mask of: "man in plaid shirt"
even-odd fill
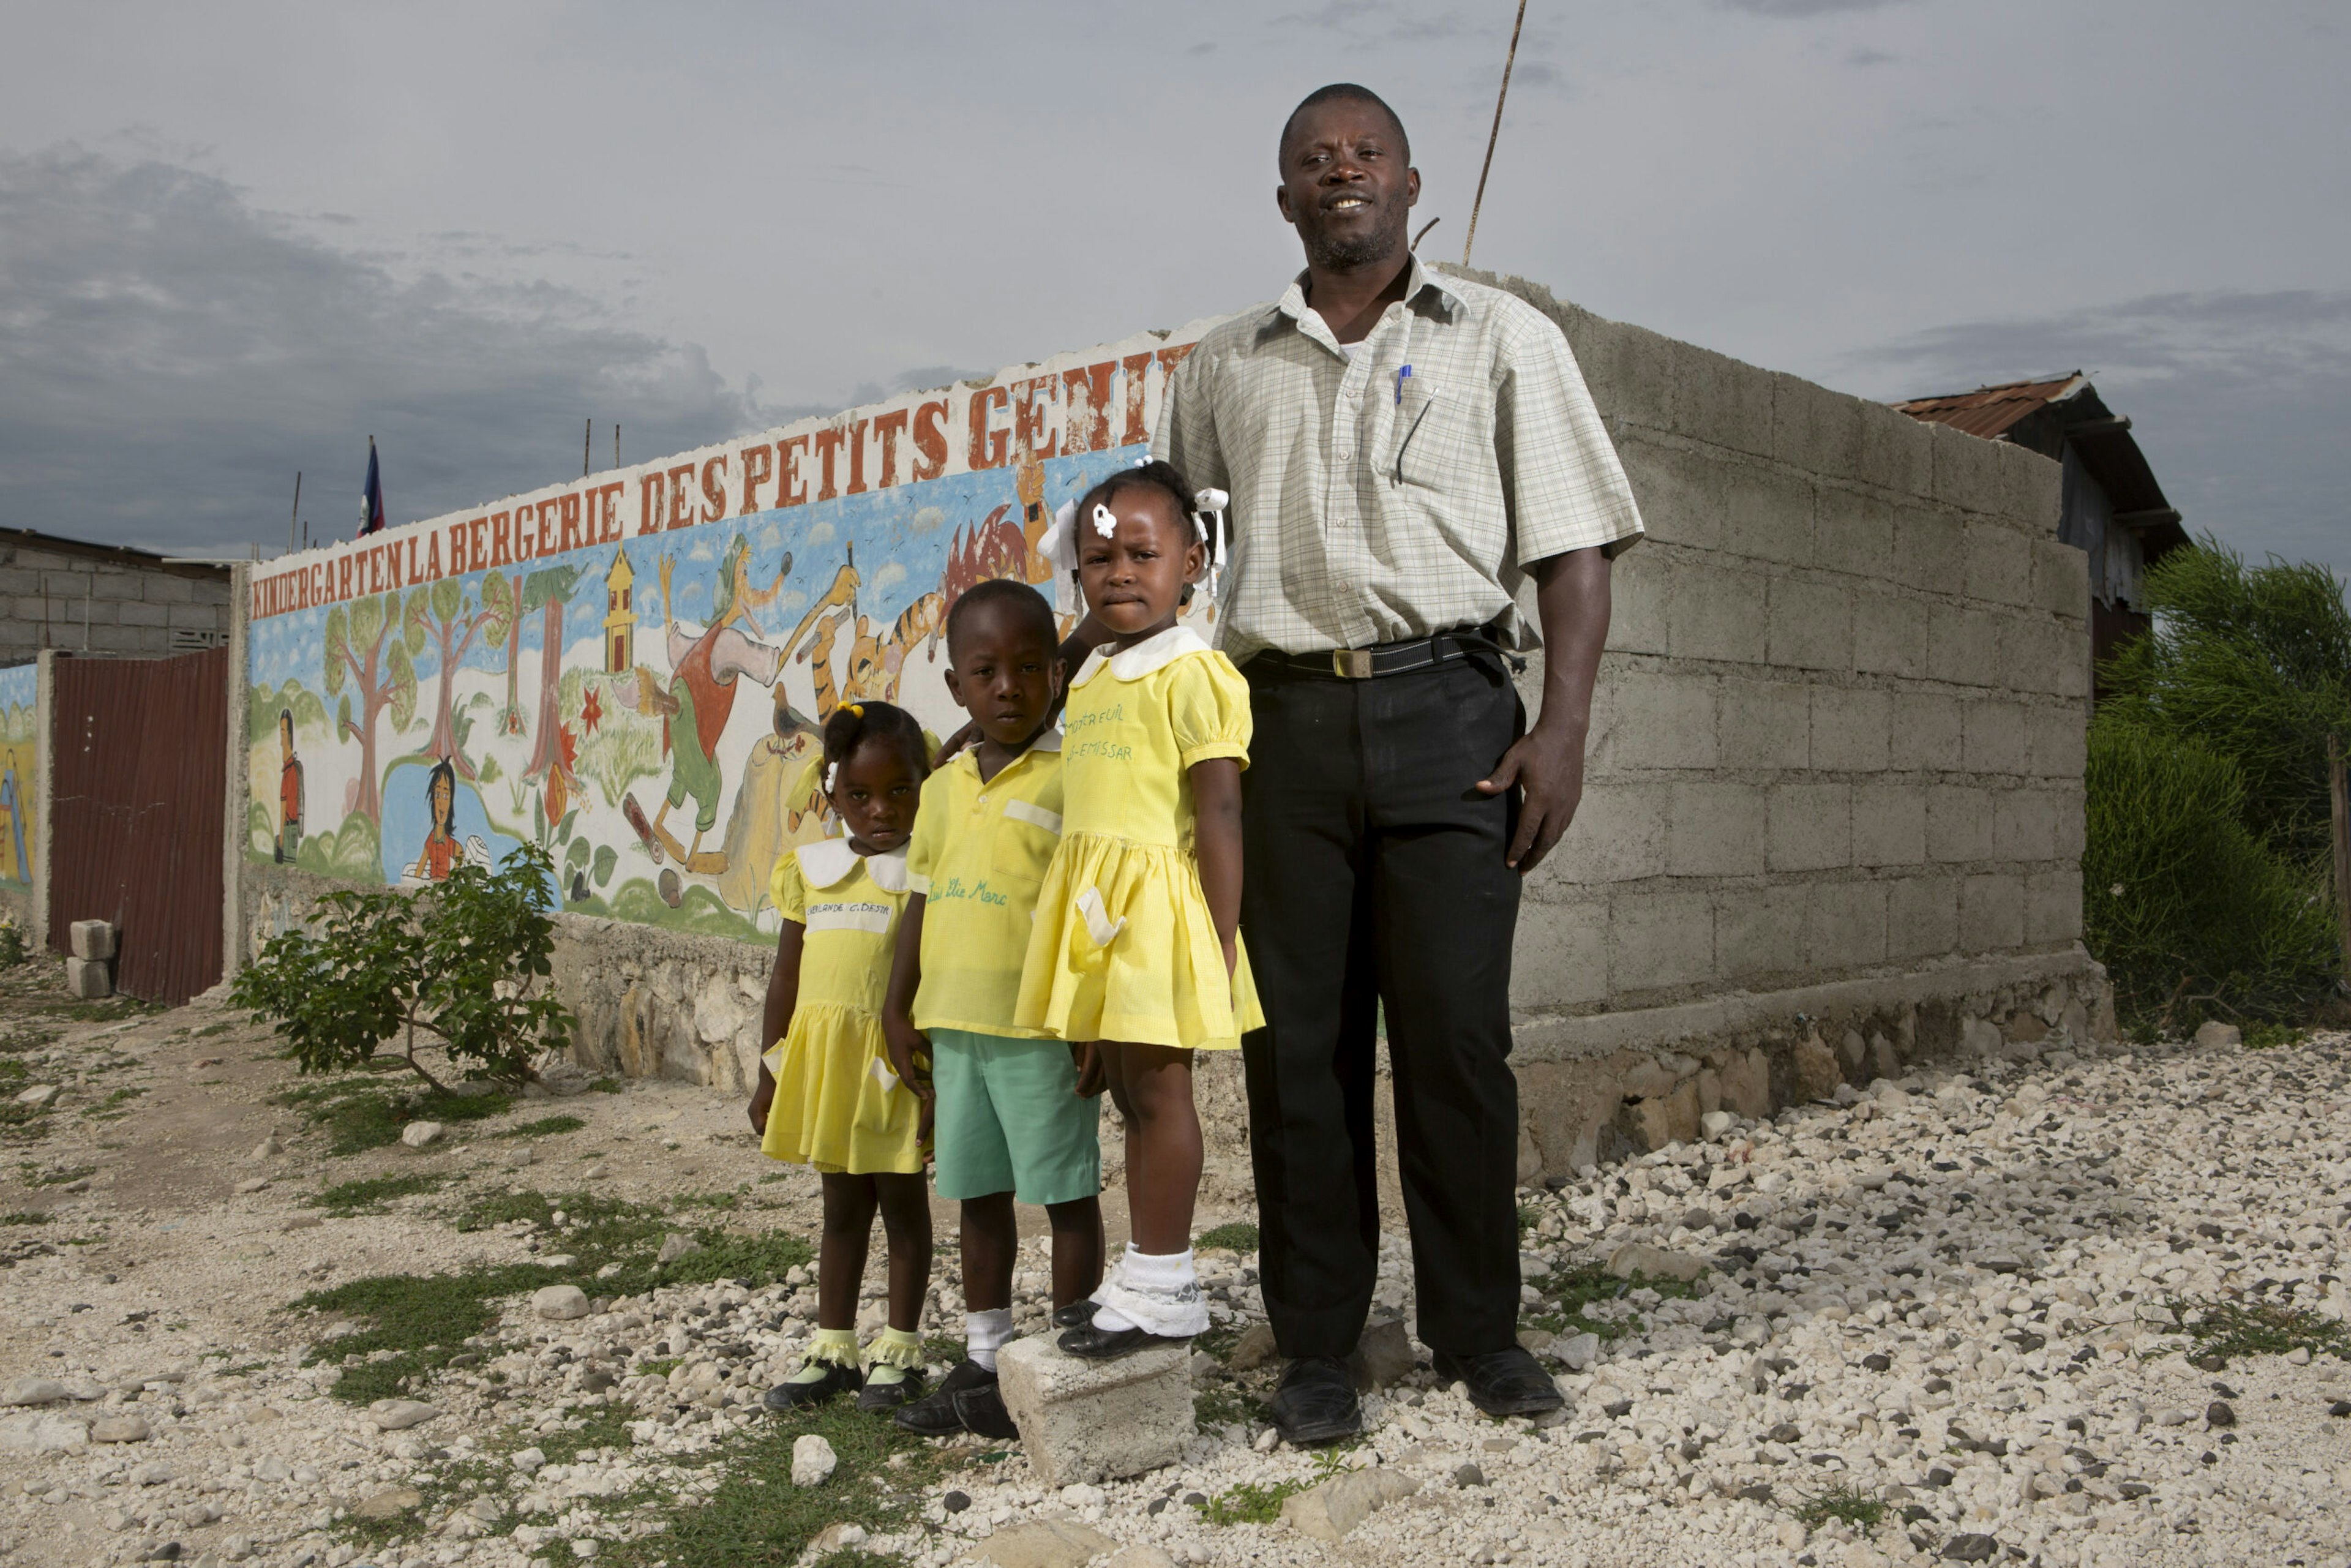
[[[1372,1096],[1376,1030],[1384,1003],[1421,1341],[1489,1414],[1535,1414],[1561,1405],[1554,1383],[1518,1343],[1517,1113],[1508,989],[1520,883],[1570,824],[1580,797],[1591,695],[1610,615],[1610,559],[1642,535],[1635,501],[1564,338],[1554,324],[1512,295],[1424,270],[1405,238],[1420,183],[1399,119],[1368,89],[1338,83],[1305,99],[1282,131],[1277,204],[1301,239],[1307,267],[1280,299],[1213,329],[1176,371],[1154,447],[1196,485],[1229,491],[1234,554],[1218,603],[1218,641],[1251,682],[1255,735],[1245,786],[1244,928],[1270,1026],[1244,1040],[1266,1304],[1287,1369],[1272,1408],[1276,1425],[1296,1444],[1356,1434],[1362,1417],[1345,1364],[1367,1319],[1379,1255]],[[1519,607],[1529,582],[1544,656],[1540,715],[1529,729],[1510,671],[1539,639]]]

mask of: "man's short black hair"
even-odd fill
[[[951,663],[954,658],[957,631],[967,613],[989,605],[1001,605],[1033,631],[1050,653],[1060,643],[1052,607],[1035,588],[1016,579],[999,578],[980,581],[958,596],[948,614],[945,632]]]
[[[1402,149],[1406,163],[1410,161],[1409,137],[1398,115],[1385,100],[1369,89],[1355,83],[1340,82],[1327,85],[1311,93],[1297,105],[1284,124],[1277,148],[1278,164],[1282,159],[1298,120],[1310,110],[1330,101],[1348,101],[1370,105],[1377,109],[1392,121],[1402,144]]]

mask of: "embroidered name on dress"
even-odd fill
[[[863,902],[841,902],[808,904],[806,928],[810,931],[830,930],[856,930],[879,935],[888,935],[894,912],[890,905]]]

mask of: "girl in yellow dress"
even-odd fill
[[[764,1038],[775,1043],[765,1053],[748,1113],[768,1157],[812,1166],[820,1173],[823,1215],[819,1260],[819,1328],[798,1372],[765,1396],[768,1407],[780,1412],[858,1389],[860,1408],[885,1411],[922,1393],[922,1350],[915,1332],[929,1273],[932,1239],[919,1102],[891,1070],[880,1020],[899,916],[907,896],[906,849],[929,764],[925,737],[912,715],[876,701],[844,705],[831,715],[823,734],[823,788],[848,836],[812,842],[778,859],[770,895],[783,922],[764,1012]],[[883,1218],[889,1253],[889,1325],[860,1355],[853,1322],[876,1209]]]
[[[1092,1324],[1068,1329],[1059,1342],[1070,1353],[1099,1359],[1205,1332],[1209,1322],[1194,1275],[1189,1239],[1203,1150],[1190,1078],[1194,1051],[1238,1049],[1242,1031],[1263,1027],[1238,927],[1242,877],[1239,777],[1250,736],[1249,687],[1230,662],[1176,621],[1186,584],[1207,571],[1212,555],[1206,511],[1214,493],[1192,496],[1172,465],[1156,462],[1118,473],[1086,495],[1059,524],[1063,560],[1073,563],[1095,625],[1112,633],[1074,674],[1063,719],[1064,835],[1040,891],[1015,1021],[1091,1047],[1123,1120],[1133,1241],[1098,1291]]]

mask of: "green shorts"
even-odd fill
[[[1010,1190],[1022,1204],[1050,1205],[1095,1197],[1101,1192],[1100,1099],[1077,1096],[1075,1066],[1068,1045],[1060,1040],[998,1036],[949,1029],[928,1030],[935,1094],[935,1190],[942,1197],[963,1201]]]

